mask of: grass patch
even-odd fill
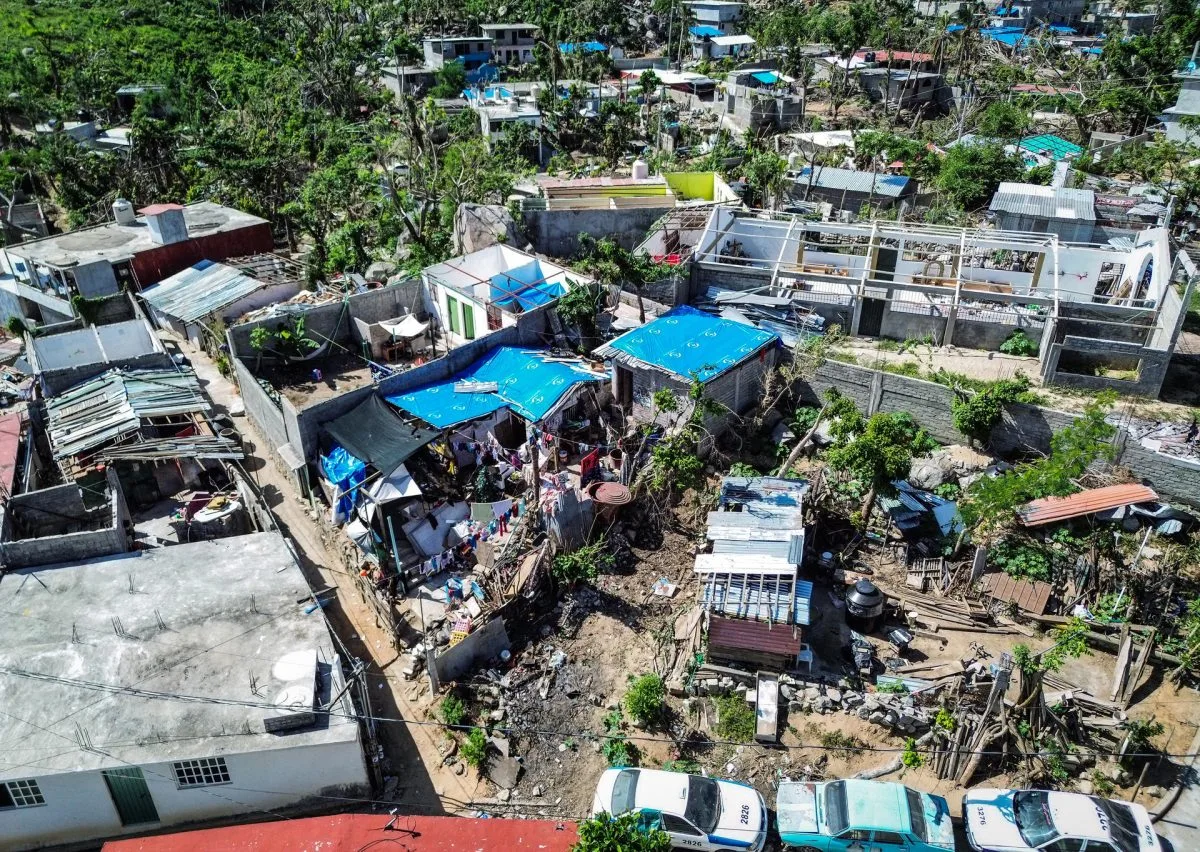
[[[753,741],[756,728],[756,717],[754,711],[740,694],[714,697],[718,715],[718,719],[715,729],[719,739],[742,743]]]
[[[838,730],[825,731],[820,734],[819,740],[822,747],[845,758],[863,751],[865,745],[858,738]]]

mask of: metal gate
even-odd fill
[[[102,774],[122,823],[126,826],[159,821],[159,816],[155,806],[141,769],[136,767],[106,770]]]

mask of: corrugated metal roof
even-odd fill
[[[160,312],[188,323],[201,319],[235,302],[268,285],[264,282],[244,274],[237,269],[224,264],[203,261],[166,279],[141,293],[142,298]]]
[[[1001,212],[1050,219],[1082,220],[1095,221],[1095,193],[1089,189],[1059,188],[1012,182],[1002,182],[994,195],[989,208],[993,212]]]
[[[1051,586],[1045,582],[1016,579],[1003,572],[995,572],[983,576],[981,580],[984,591],[991,596],[999,600],[1016,604],[1019,608],[1037,615],[1044,614],[1048,605],[1052,590]]]
[[[813,187],[829,190],[865,193],[883,197],[898,197],[905,192],[909,185],[909,178],[904,176],[818,166],[811,182]],[[804,167],[796,179],[796,184],[808,186],[810,167]]]
[[[794,657],[799,653],[801,640],[797,632],[784,625],[768,625],[764,623],[717,617],[710,620],[709,631],[709,645],[725,648],[742,649],[763,653]]]
[[[813,583],[793,577],[769,577],[761,575],[711,575],[706,578],[701,591],[701,606],[730,616],[777,623],[810,624]]]
[[[172,415],[193,414],[210,410],[194,372],[189,369],[171,370],[110,371],[73,387],[47,401],[48,434],[55,459],[72,457],[140,428],[142,419]]]
[[[1155,501],[1159,497],[1153,489],[1139,484],[1122,484],[1098,488],[1088,489],[1066,497],[1051,497],[1032,501],[1017,511],[1022,524],[1031,527],[1056,522],[1130,504]]]
[[[1044,134],[1022,139],[1018,148],[1029,153],[1043,155],[1057,161],[1070,156],[1077,157],[1083,153],[1083,148],[1053,134]]]

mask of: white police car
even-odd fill
[[[1073,793],[1037,790],[1018,791],[980,788],[968,791],[964,797],[962,810],[970,847],[978,852],[1027,852],[1034,849],[1049,852],[1163,852],[1146,809],[1140,805]]]
[[[668,834],[674,848],[702,850],[707,852],[742,851],[757,852],[764,846],[768,829],[767,809],[763,798],[754,788],[739,783],[680,773],[638,768],[622,769],[605,770],[599,782],[593,803],[593,814],[607,812],[615,816],[631,811],[639,813],[642,824],[649,828],[660,828]]]

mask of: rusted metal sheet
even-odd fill
[[[131,266],[140,287],[148,287],[203,260],[220,261],[233,257],[274,251],[274,241],[270,225],[264,222],[233,230],[190,238],[185,241],[157,247],[151,250],[138,252],[131,260]]]
[[[709,645],[730,649],[740,649],[775,655],[794,657],[799,653],[801,643],[799,630],[787,624],[779,624],[771,625],[767,623],[713,616],[710,621],[709,632]]]
[[[1132,504],[1156,501],[1159,497],[1153,489],[1139,484],[1123,484],[1085,490],[1069,496],[1044,498],[1030,502],[1017,511],[1022,523],[1028,527],[1043,525]]]
[[[982,579],[982,585],[985,593],[999,600],[1016,604],[1019,608],[1037,615],[1045,614],[1053,588],[1045,582],[1016,579],[1002,572],[986,574]]]

